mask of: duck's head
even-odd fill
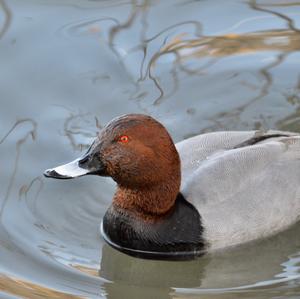
[[[105,126],[88,150],[82,157],[64,165],[59,166],[55,168],[46,170],[44,176],[60,179],[69,179],[89,174],[112,177],[119,185],[127,188],[136,189],[153,186],[167,180],[174,178],[180,181],[180,162],[178,154],[174,144],[170,136],[164,126],[149,116],[138,114],[129,114],[114,119]]]

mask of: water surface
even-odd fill
[[[0,120],[0,175],[0,298],[229,298],[300,298],[300,228],[298,224],[274,237],[210,255],[191,262],[168,262],[134,259],[118,252],[105,245],[99,234],[99,224],[111,200],[116,185],[109,179],[89,177],[68,181],[47,180],[41,176],[44,169],[66,162],[80,155],[105,123],[117,115],[135,112],[150,114],[162,122],[168,129],[176,142],[203,132],[223,130],[239,130],[275,128],[300,132],[300,2],[287,0],[239,1],[204,0],[199,1],[51,0],[0,0]]]

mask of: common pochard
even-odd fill
[[[90,174],[102,176],[110,176],[117,184],[117,190],[102,222],[102,233],[105,240],[113,247],[128,254],[145,258],[166,259],[192,259],[209,251],[243,243],[275,234],[299,220],[300,210],[300,134],[277,131],[249,131],[237,132],[233,131],[202,134],[185,140],[175,146],[165,127],[150,116],[139,114],[129,114],[114,119],[102,130],[84,156],[70,163],[45,171],[45,176],[60,179],[68,179]]]

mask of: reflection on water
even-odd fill
[[[2,275],[0,278],[0,290],[3,290],[2,296],[4,296],[4,293],[9,294],[23,298],[34,298],[32,299],[41,298],[81,298],[78,296],[74,296],[70,294],[66,294],[55,291],[35,284],[24,281],[15,278]]]
[[[204,257],[195,261],[182,263],[174,262],[156,262],[131,258],[124,259],[124,255],[105,245],[103,249],[100,275],[116,283],[108,284],[106,288],[113,298],[119,298],[125,292],[130,294],[130,298],[141,298],[144,288],[154,289],[157,297],[151,292],[148,297],[145,293],[143,298],[168,298],[170,292],[174,294],[175,298],[189,298],[197,295],[204,295],[200,298],[210,298],[212,294],[225,294],[220,298],[227,298],[228,292],[233,296],[236,291],[239,295],[235,298],[240,298],[241,294],[248,292],[259,295],[282,287],[284,283],[299,280],[300,276],[299,259],[300,251],[289,257],[291,248],[299,247],[300,243],[298,239],[293,239],[294,234],[299,232],[299,228],[294,228],[284,233],[264,241],[233,249]],[[185,280],[181,279],[185,272]]]
[[[96,130],[101,130],[102,126],[96,116],[94,118],[94,123],[91,124],[91,117],[90,113],[87,113],[83,114],[70,114],[70,116],[65,120],[64,125],[64,134],[69,140],[74,150],[78,149],[81,150],[88,147],[88,144],[84,144],[77,141],[76,142],[76,137],[79,136],[85,138],[89,138],[92,140],[96,137],[96,133],[91,131],[90,126],[94,129],[94,125],[96,125]]]
[[[1,0],[0,3],[4,16],[4,21],[1,29],[0,30],[0,40],[4,34],[5,34],[9,27],[11,22],[11,14],[10,10],[7,5],[5,1],[6,0]]]
[[[110,202],[115,186],[110,179],[91,177],[65,182],[46,180],[41,176],[44,169],[70,160],[83,152],[106,122],[117,115],[132,112],[149,113],[164,123],[176,141],[203,132],[218,130],[237,130],[274,128],[300,132],[300,32],[300,3],[296,1],[209,1],[86,1],[0,0],[0,38],[1,88],[0,167],[1,178],[0,203],[0,293],[2,297],[16,296],[26,298],[261,298],[296,298],[300,291],[300,256],[299,225],[269,239],[209,255],[197,260],[188,262],[166,262],[135,259],[120,253],[105,245],[99,234],[99,224]]]
[[[28,123],[30,123],[32,128],[25,133],[25,135],[16,142],[16,154],[12,173],[7,190],[3,199],[0,211],[0,221],[2,216],[2,215],[6,202],[8,199],[12,190],[18,168],[19,161],[21,148],[22,146],[27,140],[30,136],[31,137],[33,141],[36,137],[36,132],[37,126],[36,122],[31,119],[22,119],[24,120],[17,121],[12,127],[5,135],[0,141],[0,145],[4,142],[7,137],[13,132],[15,128],[21,124]]]

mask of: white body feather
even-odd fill
[[[254,131],[246,132],[219,132],[204,134],[182,141],[176,145],[181,158],[182,168],[182,182],[181,191],[185,198],[196,207],[202,218],[204,229],[204,236],[212,250],[235,245],[271,235],[286,228],[300,219],[300,135],[294,133],[273,131],[264,132]],[[256,136],[282,133],[289,137],[279,137],[267,139],[252,145],[234,148],[238,145]]]

